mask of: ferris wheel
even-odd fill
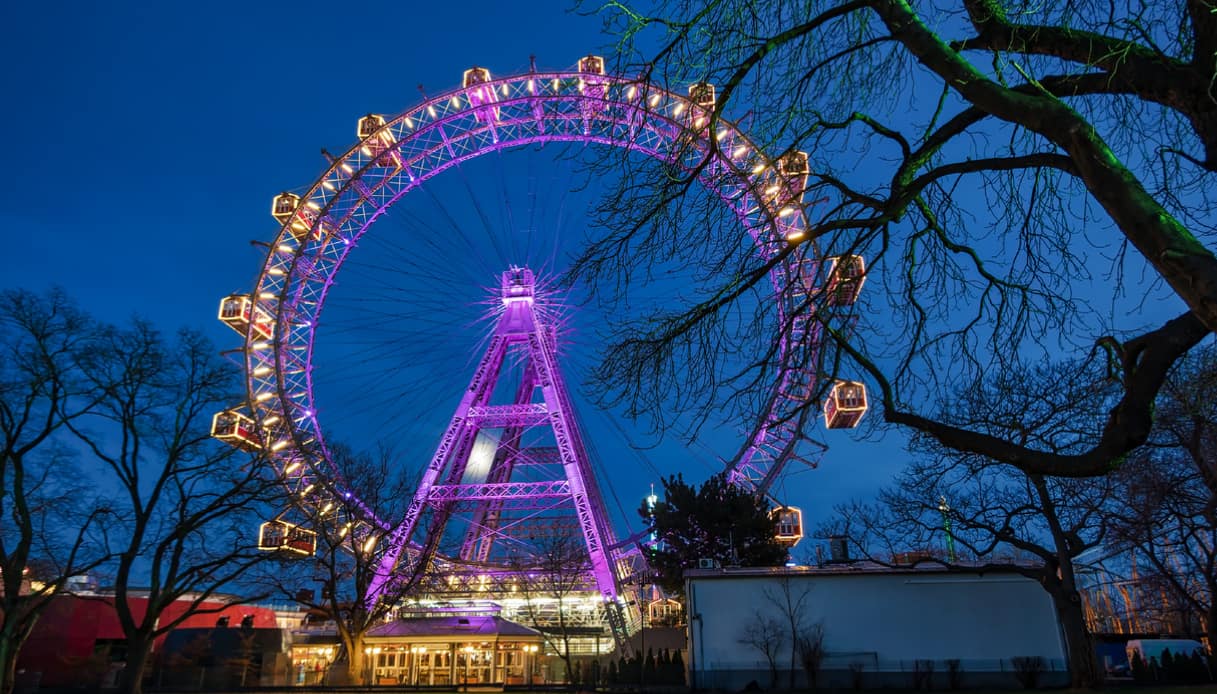
[[[777,375],[752,426],[725,467],[731,481],[760,495],[768,494],[785,466],[799,459],[804,430],[811,426],[808,402],[823,390],[821,364],[824,329],[836,313],[845,314],[861,292],[867,269],[857,255],[822,257],[809,233],[802,199],[810,176],[807,154],[795,151],[767,155],[732,122],[713,116],[717,96],[713,84],[696,83],[679,92],[643,81],[606,74],[602,57],[586,56],[571,71],[537,71],[497,78],[480,66],[465,71],[461,85],[394,117],[371,114],[357,120],[358,143],[332,158],[326,171],[302,194],[284,192],[273,199],[271,213],[281,228],[270,245],[252,293],[227,295],[221,302],[219,318],[243,336],[247,403],[215,415],[212,435],[233,445],[264,452],[297,503],[321,508],[346,491],[338,478],[323,433],[314,379],[317,331],[328,296],[351,252],[393,205],[432,178],[471,159],[504,150],[555,143],[588,143],[626,149],[687,172],[697,171],[701,184],[727,207],[761,259],[773,262],[769,277],[780,327]],[[386,581],[400,561],[419,561],[421,543],[409,519],[381,518],[367,508],[355,519],[364,538],[383,538],[382,578]],[[828,387],[822,411],[828,428],[854,427],[868,408],[863,384],[840,380]],[[603,518],[587,521],[600,527],[601,576],[590,579],[607,603],[616,603],[628,570],[620,560],[627,550],[614,541]],[[263,526],[262,546],[311,553],[311,530],[276,520]],[[798,509],[778,507],[779,536],[794,543],[802,533]],[[531,352],[534,361],[548,359],[542,319],[532,326],[542,350]],[[481,513],[502,499],[481,497]],[[551,410],[566,396],[556,390]],[[454,565],[469,557],[448,557]]]

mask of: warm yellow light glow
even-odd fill
[[[433,118],[437,117],[436,116],[436,112],[433,106],[432,105],[428,105],[428,114]]]
[[[273,415],[263,420],[263,426],[267,427],[272,426],[280,421],[280,417],[277,415]]]
[[[295,251],[295,247],[292,246],[285,243],[280,243],[277,248],[281,252],[288,253],[292,253]]]
[[[291,474],[301,467],[301,461],[295,461],[291,463],[284,469],[283,474],[287,475]]]
[[[263,392],[256,395],[255,400],[259,402],[265,401],[273,397],[274,393],[271,391],[266,391],[268,392]]]
[[[755,166],[752,171],[753,174],[759,174],[765,171],[767,164],[761,163]]]
[[[732,153],[732,158],[738,159],[742,156],[747,153],[748,149],[747,145],[739,145]]]
[[[459,108],[461,104],[460,100],[458,96],[453,96],[450,102],[454,108]],[[479,91],[480,94],[480,90]]]
[[[633,100],[637,94],[637,90],[636,86],[632,85],[626,90],[626,98],[629,100]]]
[[[720,142],[729,134],[729,130],[719,130],[715,137],[716,141]]]
[[[370,552],[374,548],[378,538],[374,535],[367,539],[364,543],[362,548],[364,553]]]
[[[279,276],[280,275],[284,275],[285,273],[284,269],[280,267],[273,267],[268,270],[268,274]]]
[[[271,450],[276,451],[280,450],[287,446],[290,442],[286,439],[282,439],[278,441],[271,445]]]
[[[530,93],[535,95],[535,80],[529,79],[527,83],[527,88]]]
[[[414,123],[411,117],[406,117],[404,120],[405,125],[409,128],[412,129],[414,128]]]
[[[555,77],[552,82],[552,89],[556,91],[559,89],[559,80]]]
[[[509,96],[509,89],[507,84],[503,84],[502,87],[501,91],[504,97]]]
[[[660,94],[655,94],[650,97],[649,101],[649,105],[652,107],[656,106],[659,102],[661,98]]]
[[[779,217],[786,217],[796,212],[796,209],[792,207],[783,207],[779,212]]]
[[[371,157],[372,153],[370,149],[366,146],[362,146],[361,145],[360,150],[365,156]]]
[[[685,104],[679,103],[673,108],[673,115],[679,116],[685,109]]]

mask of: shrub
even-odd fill
[[[1033,689],[1037,687],[1044,668],[1043,658],[1039,656],[1020,656],[1009,659],[1014,670],[1015,678],[1024,689]]]
[[[863,674],[865,666],[863,663],[856,663],[849,663],[849,668],[851,675],[851,680],[854,691],[859,691],[863,688],[864,678]]]
[[[949,659],[944,661],[947,667],[948,678],[948,689],[955,691],[961,688],[962,672],[961,660],[957,659]]]

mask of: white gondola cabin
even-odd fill
[[[259,538],[258,549],[266,551],[285,551],[307,556],[312,556],[316,552],[317,536],[316,532],[301,527],[281,520],[271,520],[260,525],[259,532]]]
[[[299,206],[300,202],[300,196],[289,192],[284,192],[275,196],[272,202],[272,215],[280,224],[284,224],[288,222]]]
[[[259,336],[268,340],[273,338],[274,330],[274,322],[267,312],[256,306],[249,295],[240,294],[228,296],[221,300],[218,317],[223,322],[241,335],[247,335],[252,325],[253,331]]]
[[[782,506],[772,509],[769,516],[774,523],[775,531],[775,537],[779,542],[788,547],[793,547],[803,538],[803,527],[802,514],[800,508],[789,506]]]
[[[849,306],[854,304],[860,295],[865,279],[865,262],[862,256],[854,255],[844,255],[830,259],[830,264],[827,283],[825,290],[825,300],[828,306]]]
[[[824,405],[824,415],[827,428],[831,429],[852,428],[856,426],[868,410],[867,398],[865,385],[859,382],[847,381],[837,381],[829,392]]]
[[[803,194],[806,188],[809,176],[809,158],[807,152],[793,151],[785,154],[778,158],[776,165],[777,171],[784,184],[786,198],[779,204],[784,204],[792,202],[801,202]]]
[[[602,57],[594,55],[588,55],[578,61],[578,70],[580,74],[579,85],[581,93],[592,99],[604,99],[606,92],[606,83],[603,77],[605,73],[604,61]],[[581,101],[580,108],[585,118],[593,113],[602,111],[605,105],[593,102]]]
[[[578,61],[578,70],[580,73],[594,75],[605,75],[605,67],[603,58],[595,55],[588,55]]]
[[[401,164],[400,152],[395,148],[396,140],[391,132],[384,127],[386,122],[383,116],[376,114],[368,114],[357,121],[357,136],[363,141],[362,149],[365,154],[376,161],[377,165],[392,168],[400,168]]]
[[[705,82],[699,82],[691,85],[688,90],[689,98],[695,105],[707,111],[713,110],[716,103],[716,92],[715,85]]]
[[[304,238],[315,225],[314,239],[323,239],[331,230],[328,220],[320,219],[320,208],[313,201],[303,201],[299,196],[289,192],[284,192],[275,196],[272,202],[272,216],[281,224],[286,225],[294,238],[298,241]]]
[[[236,410],[228,410],[214,414],[211,430],[211,436],[217,439],[246,450],[255,451],[263,448],[263,438],[252,418]]]
[[[700,134],[704,134],[704,128],[708,125],[711,113],[714,109],[716,101],[715,88],[713,84],[702,82],[693,84],[689,88],[689,99],[695,106],[689,109],[685,117],[693,130]]]
[[[474,66],[464,72],[462,81],[470,106],[474,109],[478,120],[484,123],[492,123],[498,119],[499,111],[497,105],[497,94],[493,85],[488,84],[491,80],[491,75],[488,69]]]

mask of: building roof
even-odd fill
[[[444,616],[442,617],[417,617],[397,620],[372,628],[367,634],[367,638],[421,638],[425,637],[447,639],[470,637],[490,638],[497,637],[513,637],[540,640],[542,636],[541,632],[497,616]]]
[[[946,574],[968,574],[1005,573],[1024,574],[1028,571],[1037,569],[1041,566],[1028,562],[1002,562],[998,563],[976,562],[959,562],[949,565],[933,559],[923,559],[915,563],[890,565],[868,560],[855,560],[840,562],[830,562],[820,566],[738,567],[727,567],[712,569],[687,569],[684,573],[685,579],[736,578],[758,576],[830,576],[925,573]]]

